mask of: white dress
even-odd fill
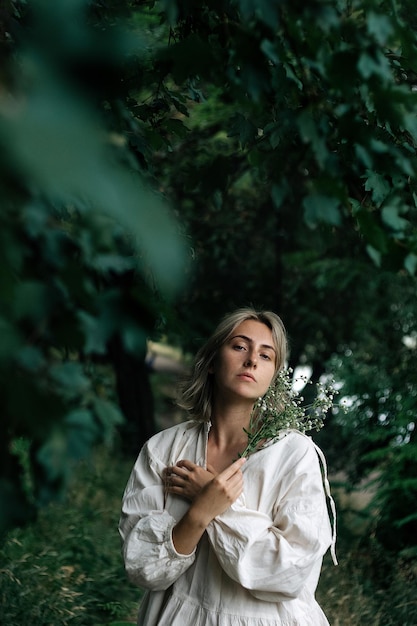
[[[324,554],[333,542],[317,449],[311,439],[295,431],[284,432],[281,439],[250,456],[242,469],[244,477],[244,492],[230,508],[210,523],[197,548],[191,555],[181,555],[175,550],[172,540],[172,528],[190,506],[184,499],[174,495],[164,496],[162,473],[165,467],[185,458],[206,467],[207,440],[210,424],[190,421],[161,432],[151,438],[140,452],[125,490],[119,529],[123,542],[123,554],[127,575],[133,583],[148,590],[141,604],[138,619],[138,626],[328,626],[328,621],[314,597]]]

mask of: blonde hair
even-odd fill
[[[177,403],[180,407],[186,410],[192,418],[200,420],[207,421],[211,418],[213,397],[213,377],[210,372],[220,348],[229,338],[237,326],[247,320],[254,320],[264,324],[271,330],[276,356],[275,377],[284,365],[287,354],[287,339],[284,324],[278,315],[270,311],[258,311],[250,307],[244,307],[226,315],[221,321],[209,339],[198,351],[189,377],[180,385]]]

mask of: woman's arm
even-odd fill
[[[119,523],[119,530],[123,543],[123,554],[126,572],[129,578],[133,583],[146,589],[163,590],[167,588],[192,565],[195,557],[194,553],[185,555],[178,552],[172,541],[172,530],[178,521],[164,508],[165,502],[164,485],[162,475],[164,467],[160,461],[151,454],[147,443],[143,448],[133,469],[124,493],[122,505],[122,512]]]
[[[331,543],[331,531],[317,455],[311,443],[305,440],[298,440],[297,460],[292,469],[281,479],[280,494],[273,515],[247,508],[243,497],[238,499],[225,513],[217,517],[207,529],[207,533],[222,567],[229,576],[251,592],[257,598],[268,601],[277,602],[297,597]],[[246,489],[257,488],[248,483]],[[249,481],[249,466],[245,479]]]
[[[150,453],[148,445],[144,445],[130,477],[123,497],[122,512],[119,524],[119,531],[123,541],[123,553],[126,571],[129,578],[133,583],[146,589],[161,590],[168,588],[194,561],[196,547],[206,528],[213,518],[226,510],[243,491],[243,478],[240,469],[245,459],[241,459],[198,489],[191,505],[179,521],[173,518],[164,507],[166,486],[163,479],[164,468],[158,460]]]
[[[182,554],[188,554],[193,552],[207,527],[214,518],[228,509],[243,491],[243,479],[241,468],[246,459],[239,459],[225,470],[207,482],[195,496],[188,510],[182,518],[173,529],[172,538],[176,550]]]

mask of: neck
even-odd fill
[[[210,433],[212,440],[220,448],[227,448],[246,441],[247,438],[243,429],[248,429],[253,402],[236,405],[227,406],[223,403],[221,408],[215,406],[211,420],[212,426]]]

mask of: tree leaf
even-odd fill
[[[124,418],[118,407],[114,404],[102,398],[95,397],[92,404],[95,413],[98,419],[100,426],[101,437],[105,442],[110,443],[114,434],[115,427],[124,422]]]
[[[379,14],[371,10],[367,14],[366,19],[368,32],[376,37],[375,38],[380,45],[383,46],[387,45],[388,40],[394,31],[393,27],[392,22],[386,15]]]
[[[305,211],[304,215],[307,223],[310,227],[314,227],[319,223],[325,223],[336,226],[341,225],[340,202],[339,198],[319,194],[314,194],[304,198],[303,203]]]
[[[378,268],[379,267],[381,266],[381,255],[380,251],[376,249],[372,246],[367,244],[366,249],[366,250],[370,257]]]
[[[90,389],[91,383],[89,379],[85,376],[82,365],[77,362],[67,362],[58,364],[52,365],[49,371],[50,377],[59,388],[63,396],[71,399],[83,394]]]
[[[44,356],[38,348],[34,346],[27,345],[16,351],[15,358],[18,364],[26,370],[30,372],[35,373],[42,369],[46,366],[46,361]]]
[[[377,250],[379,253],[386,254],[389,248],[389,238],[385,231],[380,226],[372,213],[367,209],[362,207],[361,209],[356,212],[356,217],[358,221],[361,232],[368,243],[369,241],[369,251],[367,247],[368,254],[373,255],[373,250]]]
[[[417,266],[417,255],[412,253],[409,253],[406,257],[404,261],[404,265],[405,269],[409,272],[410,275],[414,276],[416,272]]]
[[[253,142],[256,137],[258,132],[256,127],[253,122],[248,119],[240,113],[236,113],[230,120],[228,135],[230,137],[237,136],[243,148],[244,147]]]
[[[375,204],[380,205],[387,197],[391,190],[391,188],[388,182],[385,177],[381,175],[374,171],[367,171],[367,178],[365,184],[365,188],[367,191],[371,191],[373,200]]]
[[[250,20],[255,16],[268,26],[271,30],[275,31],[279,24],[279,12],[278,3],[267,0],[239,0],[239,7],[245,20]]]
[[[391,228],[398,233],[405,230],[406,228],[410,226],[410,222],[406,219],[402,218],[399,214],[400,208],[394,205],[384,206],[382,209],[381,214],[383,222]]]

